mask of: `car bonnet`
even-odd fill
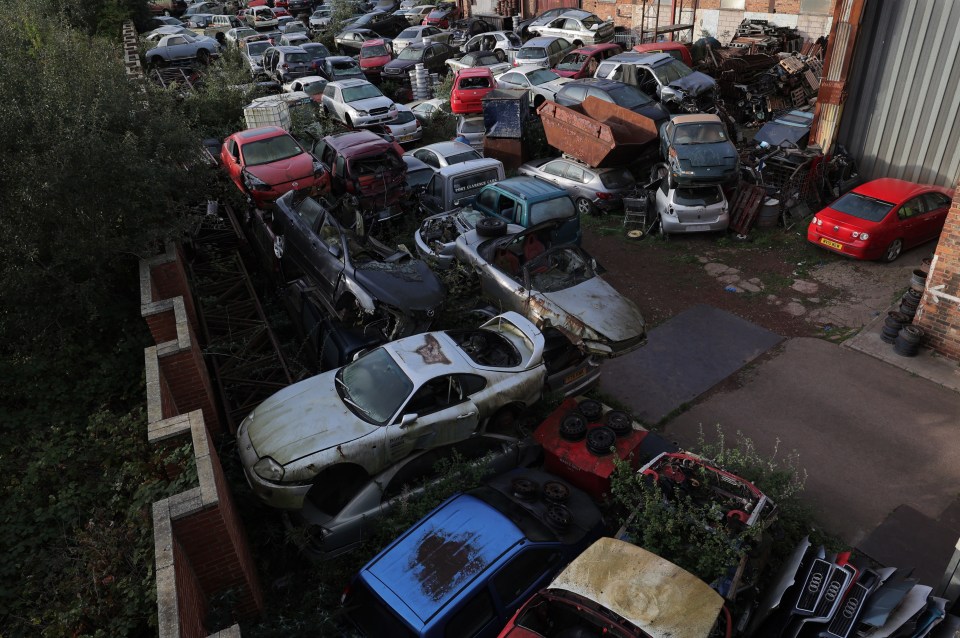
[[[245,170],[259,179],[270,185],[276,185],[300,179],[307,179],[313,176],[313,157],[307,153],[301,153],[293,157],[271,163],[245,167]]]
[[[425,262],[417,259],[403,258],[391,263],[376,261],[364,263],[357,266],[355,272],[355,279],[378,299],[389,305],[402,310],[431,311],[438,307],[444,300],[445,292],[443,285]]]
[[[695,97],[707,92],[715,88],[716,84],[715,80],[709,76],[701,72],[694,72],[689,75],[671,82],[669,86],[679,89],[690,95]]]
[[[551,319],[553,324],[586,339],[593,339],[597,336],[614,343],[632,340],[645,334],[645,323],[640,311],[634,303],[625,297],[604,280],[598,276],[566,289],[547,293],[532,292],[531,304],[535,304],[538,296],[546,299],[550,303],[539,310],[543,314],[557,314]]]
[[[336,391],[334,377],[338,371],[331,371],[310,378],[281,390],[259,405],[251,414],[246,426],[250,441],[259,457],[270,456],[281,465],[285,465],[297,459],[356,439],[375,431],[378,427],[362,420],[352,413],[340,399]]]

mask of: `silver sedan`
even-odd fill
[[[571,197],[575,201],[578,212],[584,215],[596,215],[602,212],[614,212],[623,209],[623,194],[635,188],[636,183],[631,173],[625,168],[593,168],[581,163],[561,158],[547,158],[532,161],[519,166],[518,174],[537,177],[555,184],[568,191]]]

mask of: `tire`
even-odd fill
[[[607,455],[611,453],[611,448],[615,445],[616,439],[616,435],[612,429],[606,426],[591,428],[586,436],[586,448],[593,454],[599,456]]]
[[[225,45],[226,38],[225,37],[224,33],[220,32],[218,32],[215,38],[217,42],[221,44],[221,46]]]
[[[583,47],[583,43],[581,41],[577,40],[576,39],[573,43],[573,47],[576,48],[574,49]]]
[[[924,336],[924,331],[917,326],[910,325],[906,325],[900,330],[899,338],[910,344],[919,344]]]
[[[559,434],[562,439],[569,441],[577,441],[581,440],[586,436],[588,423],[586,418],[582,415],[578,413],[570,413],[561,420],[559,427]]]
[[[347,127],[352,129],[354,128],[352,120],[349,114],[345,114],[344,117],[344,123]]]
[[[533,106],[534,110],[535,110],[547,100],[542,96],[539,95],[534,98]]]
[[[891,263],[897,259],[900,255],[902,253],[903,245],[902,239],[897,238],[891,242],[886,249],[881,259],[886,263]]]
[[[505,235],[507,230],[507,223],[501,219],[490,217],[483,217],[477,222],[476,229],[477,234],[481,237],[499,237]]]
[[[196,56],[199,63],[205,65],[209,64],[210,57],[210,53],[205,49],[201,49],[197,51]]]
[[[590,423],[596,423],[601,419],[603,412],[603,406],[599,402],[589,399],[584,399],[578,404],[577,409]]]
[[[576,202],[577,211],[582,216],[599,216],[601,211],[589,200],[585,198],[578,198]]]
[[[495,54],[497,58],[500,63],[505,62],[507,57],[505,52],[501,49],[496,49]]]

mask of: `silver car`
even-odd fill
[[[546,100],[554,100],[557,93],[563,85],[573,80],[561,77],[551,70],[535,66],[521,66],[495,77],[499,88],[527,89],[529,91],[531,107],[536,108]]]
[[[409,45],[425,42],[447,42],[450,38],[451,33],[442,31],[436,27],[427,25],[428,26],[413,26],[402,31],[393,41],[394,50],[397,55]]]
[[[575,202],[578,212],[583,215],[594,215],[622,210],[623,206],[623,194],[633,189],[636,184],[634,176],[624,167],[606,168],[593,168],[582,163],[562,158],[547,158],[532,161],[518,167],[518,174],[537,177],[553,183],[565,189]]]
[[[461,51],[468,53],[478,51],[502,51],[504,60],[508,58],[507,51],[514,51],[520,48],[524,42],[512,31],[491,31],[474,36],[461,45]]]
[[[439,142],[410,151],[406,152],[436,169],[475,159],[482,159],[482,155],[470,146],[461,142],[452,141],[448,142]]]
[[[322,103],[324,112],[351,127],[386,123],[395,119],[398,114],[396,104],[375,86],[366,80],[351,79],[328,83],[323,92]]]
[[[430,12],[434,10],[436,6],[428,5],[422,5],[413,7],[400,9],[393,14],[404,17],[413,26],[420,25]]]
[[[366,481],[347,485],[328,483],[317,483],[308,491],[302,510],[290,512],[284,519],[289,525],[307,531],[305,552],[322,560],[329,560],[348,552],[366,539],[371,527],[370,521],[388,514],[408,497],[420,494],[430,485],[440,482],[444,477],[443,472],[454,458],[483,467],[492,475],[506,472],[517,467],[530,467],[540,459],[542,448],[530,439],[521,440],[510,436],[488,433],[473,436],[453,444],[415,453]]]
[[[667,179],[662,179],[660,187],[656,189],[655,201],[661,222],[661,232],[665,235],[679,233],[723,231],[728,228],[730,220],[728,203],[721,187],[717,185],[695,186],[684,186],[670,190]]]
[[[513,62],[514,66],[529,65],[550,68],[555,67],[566,54],[575,48],[569,41],[560,37],[549,36],[533,38],[527,41],[517,52]]]
[[[485,67],[490,68],[492,74],[497,75],[509,71],[512,67],[510,63],[504,61],[494,52],[487,51],[467,53],[458,59],[449,59],[444,63],[455,73],[465,68]]]
[[[612,21],[602,21],[596,15],[587,11],[576,10],[567,12],[543,25],[532,25],[527,29],[532,35],[561,37],[573,43],[574,48],[578,48],[585,45],[596,44],[612,41],[614,33],[614,25]]]
[[[483,115],[458,115],[456,132],[458,137],[462,137],[468,140],[471,147],[481,152],[483,151],[486,128],[485,127]]]

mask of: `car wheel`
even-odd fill
[[[347,127],[352,129],[354,126],[351,118],[349,114],[345,114],[344,118],[344,122]]]
[[[208,51],[204,49],[200,49],[197,53],[197,58],[198,62],[205,65],[209,63],[210,56]]]
[[[499,237],[505,235],[507,230],[507,224],[504,220],[492,217],[483,217],[477,222],[476,227],[477,234],[481,237]]]
[[[576,203],[578,212],[582,215],[598,216],[600,213],[599,209],[589,200],[585,198],[578,198]]]
[[[225,36],[222,32],[218,32],[216,35],[216,39],[218,43],[222,46],[226,45],[225,44]]]
[[[496,58],[497,56],[498,61],[502,63],[505,62],[507,57],[505,52],[501,49],[496,49],[495,52]]]
[[[579,48],[583,47],[583,43],[581,41],[577,40],[576,39],[573,43],[573,47],[575,48]]]
[[[533,105],[535,110],[547,100],[542,96],[539,95],[535,97]]]
[[[892,241],[883,254],[882,260],[887,263],[890,263],[896,260],[902,252],[903,244],[902,240],[898,238]]]

